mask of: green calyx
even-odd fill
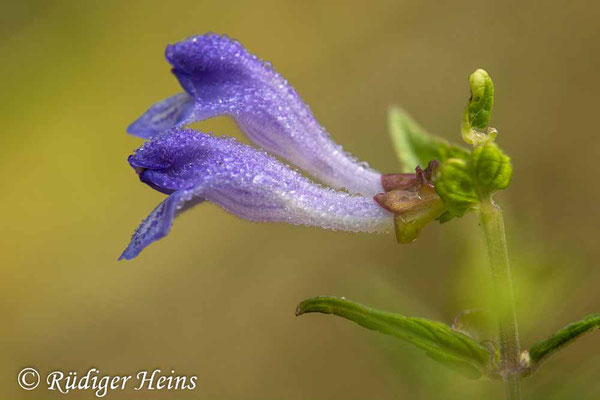
[[[480,195],[487,196],[496,191],[506,189],[509,185],[512,174],[512,166],[509,157],[494,143],[489,143],[481,147],[475,148],[471,154],[470,159],[470,165],[476,187]]]
[[[475,148],[467,159],[450,159],[440,165],[435,186],[437,192],[450,214],[455,217],[460,217],[468,210],[476,208],[481,200],[489,197],[495,192],[508,187],[512,174],[512,168],[509,157],[494,143],[489,143],[480,147]]]
[[[435,186],[437,194],[440,196],[450,216],[455,217],[461,217],[468,210],[475,207],[478,204],[479,200],[474,184],[470,165],[468,160],[458,159],[451,159],[441,164]]]

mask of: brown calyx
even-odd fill
[[[390,212],[397,214],[407,210],[433,197],[438,197],[435,192],[434,181],[439,164],[436,160],[430,162],[424,171],[419,165],[413,174],[384,174],[381,178],[382,183],[385,193],[379,193],[374,196],[375,201]]]
[[[387,174],[382,176],[381,181],[385,192],[374,195],[374,200],[382,207],[395,215],[395,224],[397,240],[402,243],[412,242],[417,237],[423,227],[434,219],[439,217],[445,210],[442,202],[435,190],[434,182],[438,166],[438,161],[431,161],[424,171],[421,167],[417,167],[414,174]]]

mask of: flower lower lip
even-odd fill
[[[156,184],[154,180],[150,175],[154,171],[146,168],[140,168],[142,172],[139,172],[139,177],[140,181],[146,184],[152,188],[162,193],[169,195],[173,193],[176,189],[164,187]],[[136,170],[137,172],[137,167]]]

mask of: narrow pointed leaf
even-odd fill
[[[444,351],[433,349],[426,350],[426,355],[445,366],[461,374],[467,378],[475,380],[480,378],[483,375],[479,368],[471,363]]]
[[[389,131],[396,153],[402,167],[402,172],[412,172],[418,166],[426,165],[433,160],[437,160],[441,162],[449,158],[465,158],[469,155],[465,149],[457,145],[453,145],[441,138],[433,135],[429,133],[423,128],[405,111],[398,107],[392,107],[389,111],[388,117]]]
[[[600,328],[600,314],[592,314],[578,321],[571,323],[553,334],[547,338],[533,345],[529,351],[529,355],[534,368],[541,362],[557,351],[571,343],[583,335],[593,330]]]
[[[443,323],[420,318],[408,317],[398,314],[377,310],[343,298],[322,296],[306,300],[299,304],[296,313],[298,315],[315,312],[337,315],[357,323],[366,328],[403,339],[422,349],[432,358],[472,379],[477,379],[487,370],[490,360],[490,353],[486,347],[461,332],[455,331],[449,326]]]

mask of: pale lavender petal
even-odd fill
[[[153,187],[166,193],[172,193],[168,199],[156,208],[135,233],[129,246],[121,258],[134,258],[145,246],[167,234],[178,209],[192,202],[207,200],[242,218],[260,222],[275,221],[299,225],[315,226],[330,229],[359,232],[389,231],[393,223],[393,215],[381,207],[370,197],[354,195],[324,187],[313,182],[267,154],[229,138],[216,137],[191,130],[174,129],[148,142],[129,158],[130,163],[138,172],[142,180]]]
[[[248,52],[241,44],[225,36],[207,34],[188,39],[167,47],[166,56],[182,86],[196,101],[193,111],[185,115],[174,125],[181,126],[193,120],[201,120],[219,115],[230,115],[253,142],[266,150],[283,158],[306,171],[324,183],[335,188],[347,188],[350,192],[372,195],[383,191],[378,172],[359,162],[335,143],[315,119],[310,109],[291,86],[269,65]]]

